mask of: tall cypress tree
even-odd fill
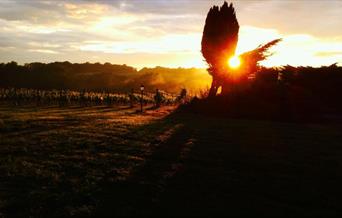
[[[213,78],[212,84],[210,90],[209,96],[215,96],[217,92],[217,89],[221,86],[224,79],[225,73],[227,69],[226,65],[228,58],[234,55],[236,48],[238,40],[239,25],[236,17],[235,10],[232,4],[228,5],[225,1],[221,7],[213,6],[208,12],[204,27],[201,45],[202,47],[201,51],[205,59],[209,66],[208,71]]]
[[[208,70],[213,79],[209,93],[209,97],[215,96],[219,87],[222,87],[223,93],[227,91],[234,80],[231,74],[231,69],[228,68],[227,63],[230,57],[234,56],[238,41],[239,25],[236,16],[235,10],[232,4],[228,5],[226,1],[221,7],[213,6],[208,12],[204,27],[201,45],[202,49],[201,50],[202,54],[206,61],[209,67]],[[240,78],[247,77],[249,74],[257,72],[259,68],[259,62],[266,59],[269,55],[268,50],[279,42],[282,39],[277,39],[260,46],[253,50],[244,53],[240,55],[240,58],[243,66],[233,73],[237,73]]]

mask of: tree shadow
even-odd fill
[[[100,216],[131,215],[276,215],[332,215],[340,212],[338,196],[335,192],[342,178],[335,173],[339,168],[335,163],[336,142],[342,135],[333,135],[331,131],[323,131],[318,127],[306,126],[302,124],[288,124],[272,122],[211,118],[185,113],[173,113],[160,122],[138,128],[164,128],[161,134],[149,145],[152,149],[143,164],[133,170],[128,179],[101,184],[103,191],[98,197],[99,201],[95,215]],[[316,140],[322,142],[321,146],[312,147],[314,134]],[[317,136],[317,130],[322,132]]]
[[[160,133],[148,145],[150,149],[146,159],[142,165],[132,170],[130,176],[124,180],[102,184],[104,192],[101,193],[99,206],[95,214],[97,216],[130,215],[143,215],[154,214],[159,203],[160,196],[164,191],[167,180],[178,172],[181,166],[180,162],[187,145],[191,139],[191,133],[179,119],[175,119],[177,115],[171,114],[162,120],[157,122],[140,127],[134,130],[126,137],[131,137],[132,134],[146,131],[146,129],[159,129]]]

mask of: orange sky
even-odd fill
[[[80,62],[107,62],[131,65],[138,68],[145,66],[192,67],[206,67],[200,52],[200,43],[202,31],[207,11],[214,4],[220,4],[224,1],[197,0],[199,1],[181,0],[167,1],[163,0],[89,1],[76,0],[66,1],[14,1],[0,0],[0,61],[5,62],[13,60],[22,63],[38,61],[43,62],[61,61]],[[337,62],[342,63],[342,23],[341,19],[342,1],[283,1],[269,0],[261,1],[246,0],[242,1],[234,1],[239,22],[241,26],[237,54],[254,48],[260,44],[280,37],[284,40],[274,48],[274,55],[268,60],[263,63],[267,66],[294,65],[310,65],[314,66],[327,65]]]

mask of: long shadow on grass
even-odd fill
[[[135,169],[129,177],[125,180],[103,184],[100,199],[96,213],[99,216],[130,215],[182,215],[225,214],[227,208],[234,209],[235,213],[242,211],[237,209],[239,205],[236,201],[237,192],[233,188],[237,178],[239,146],[230,142],[229,135],[223,136],[219,134],[224,133],[215,127],[216,119],[204,119],[199,116],[180,113],[175,113],[170,115],[163,120],[156,123],[138,128],[135,133],[146,132],[146,129],[161,132],[149,145],[151,152],[146,158],[145,163]]]
[[[340,173],[335,173],[341,171],[336,154],[341,154],[341,149],[336,145],[341,138],[341,134],[333,131],[303,125],[256,121],[209,118],[189,114],[175,113],[159,122],[139,128],[136,132],[145,133],[143,129],[162,130],[160,135],[149,144],[150,152],[146,157],[146,161],[140,167],[136,167],[127,179],[102,184],[102,193],[98,196],[99,201],[95,215],[107,216],[124,215],[264,215],[336,215],[341,212],[339,208],[339,195],[336,191],[342,181]]]
[[[130,215],[141,215],[154,214],[159,203],[160,196],[164,191],[168,178],[172,177],[179,171],[181,166],[180,162],[185,151],[187,143],[189,144],[192,135],[191,130],[185,128],[184,124],[174,113],[160,121],[134,129],[123,138],[129,139],[140,138],[142,141],[146,141],[146,146],[145,153],[146,159],[142,165],[133,170],[127,179],[112,182],[104,184],[102,188],[103,191],[99,197],[101,199],[95,215],[99,216]]]
[[[0,210],[3,210],[2,199],[8,205],[5,215],[28,217],[49,216],[84,216],[89,215],[100,216],[137,215],[258,215],[318,215],[323,216],[339,214],[341,202],[339,189],[342,179],[340,160],[342,153],[341,143],[342,137],[341,126],[285,123],[209,117],[183,113],[174,113],[161,120],[151,122],[143,126],[128,125],[124,132],[116,132],[116,126],[105,128],[97,128],[101,133],[98,140],[93,141],[93,135],[82,137],[82,144],[75,140],[69,141],[69,134],[56,134],[57,139],[45,144],[37,144],[39,153],[23,150],[21,144],[13,144],[22,153],[17,162],[12,160],[19,157],[1,159],[0,196]],[[133,121],[143,116],[124,117]],[[14,147],[9,147],[8,151],[12,155]],[[6,145],[1,153],[5,157]],[[6,176],[7,171],[14,174]],[[145,115],[154,116],[152,112]],[[7,166],[14,169],[8,171]]]

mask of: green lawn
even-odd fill
[[[340,188],[342,180],[342,125],[333,124],[295,124],[218,118],[182,113],[171,113],[173,107],[167,107],[157,110],[147,110],[144,114],[136,113],[137,108],[115,107],[19,107],[0,105],[0,216],[38,216],[135,215],[188,215],[205,215],[215,214],[238,215],[250,214],[275,215],[335,215],[341,212],[340,206],[342,202]]]

